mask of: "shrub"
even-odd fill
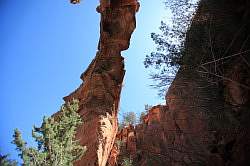
[[[48,118],[44,117],[43,122],[40,128],[35,127],[32,131],[32,136],[37,143],[37,148],[31,147],[27,147],[27,143],[22,139],[20,131],[16,128],[13,136],[14,138],[13,142],[16,146],[16,148],[20,152],[19,155],[23,161],[23,165],[26,166],[73,166],[73,161],[79,160],[86,150],[86,147],[82,147],[75,138],[76,130],[78,125],[82,124],[82,120],[79,114],[77,113],[78,109],[78,101],[74,99],[72,103],[64,104],[61,108],[59,114],[54,117],[53,116]]]
[[[0,166],[17,166],[17,162],[13,160],[8,159],[8,155],[1,155],[0,153]]]
[[[123,116],[123,120],[121,124],[123,125],[121,126],[135,125],[136,124],[136,120],[137,120],[135,112],[126,112],[128,113],[124,113]]]
[[[126,158],[128,157],[124,158],[122,162],[122,166],[132,166],[133,164],[132,165],[133,162],[131,158]]]

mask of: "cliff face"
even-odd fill
[[[250,118],[249,110],[250,104],[250,72],[249,68],[250,56],[249,57],[250,42],[249,38],[250,32],[250,7],[249,1],[244,1],[204,0],[200,2],[199,8],[187,35],[185,53],[183,60],[183,64],[180,69],[166,96],[166,99],[169,106],[169,110],[177,113],[186,112],[187,122],[190,126],[191,130],[197,127],[190,115],[202,114],[204,118],[200,118],[205,126],[200,134],[193,136],[190,134],[186,134],[187,141],[185,142],[185,146],[193,142],[189,148],[192,152],[196,151],[202,158],[190,155],[184,153],[184,155],[190,157],[193,161],[197,161],[209,165],[249,165],[250,150],[243,147],[249,147],[250,129],[249,131],[250,123],[246,120]],[[207,140],[203,143],[200,141],[201,137]],[[192,147],[199,147],[197,149]]]
[[[139,166],[161,166],[166,165],[170,166],[195,165],[222,166],[226,165],[235,166],[244,166],[250,165],[250,100],[250,8],[250,2],[246,0],[235,1],[231,0],[202,0],[199,5],[198,9],[187,35],[185,46],[185,54],[182,60],[183,64],[180,68],[166,95],[166,105],[153,107],[144,118],[144,122],[134,127],[130,126],[120,131],[117,136],[116,140],[123,142],[123,146],[119,148],[118,144],[114,146],[109,161],[109,166],[114,166],[121,165],[123,157],[131,157],[133,160],[133,164]]]
[[[166,105],[160,105],[153,107],[143,119],[142,123],[134,127],[129,125],[117,133],[117,114],[122,82],[125,73],[123,59],[119,52],[128,48],[131,35],[135,27],[135,15],[139,5],[136,0],[101,0],[101,4],[96,10],[101,13],[101,35],[97,55],[81,78],[84,82],[76,91],[64,98],[66,102],[75,98],[81,102],[79,111],[85,124],[78,129],[77,137],[82,145],[86,145],[88,150],[85,156],[74,165],[106,166],[120,166],[125,158],[131,158],[135,166],[175,166],[192,165],[222,166],[226,165],[235,166],[244,166],[250,165],[250,110],[250,20],[250,2],[246,0],[201,0],[197,11],[187,35],[185,46],[185,51],[180,68],[166,95]]]
[[[121,165],[123,159],[127,157],[131,157],[133,161],[134,165],[145,166],[151,165],[155,166],[172,165],[183,165],[192,160],[188,157],[183,154],[187,154],[191,156],[196,156],[199,154],[200,146],[192,147],[195,143],[198,145],[198,142],[190,142],[190,144],[186,144],[186,142],[191,140],[185,135],[190,134],[190,137],[199,137],[207,134],[203,129],[207,126],[203,123],[201,114],[197,115],[191,115],[184,112],[174,112],[170,110],[168,106],[164,105],[158,105],[149,110],[148,114],[144,116],[143,121],[141,124],[134,126],[136,127],[130,126],[126,127],[120,131],[117,135],[116,140],[116,144],[111,152],[111,156],[109,160],[109,166],[114,166]],[[207,140],[207,138],[200,138],[199,141],[204,144]],[[188,124],[188,118],[192,118],[192,124]],[[192,128],[193,125],[196,125],[196,128]],[[190,149],[188,148],[193,147]]]
[[[65,101],[69,101],[73,99],[78,99],[80,104],[79,114],[82,115],[84,124],[80,127],[78,129],[76,137],[80,142],[81,145],[87,146],[87,153],[78,161],[73,165],[100,166],[105,166],[111,149],[113,146],[117,131],[117,114],[121,89],[124,75],[125,74],[123,58],[121,55],[121,51],[128,49],[130,37],[136,26],[135,19],[135,14],[140,6],[137,0],[118,0],[113,1],[101,0],[97,10],[101,14],[100,37],[98,49],[96,56],[85,72],[81,76],[83,82],[80,87],[68,96],[64,98]]]

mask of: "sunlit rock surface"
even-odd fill
[[[185,46],[185,53],[182,59],[182,64],[177,74],[166,95],[166,105],[161,105],[153,107],[143,119],[142,123],[135,126],[128,126],[121,130],[117,135],[116,142],[123,141],[122,145],[119,150],[117,144],[112,148],[117,150],[112,150],[109,161],[109,166],[116,166],[121,165],[122,161],[125,157],[129,157],[133,160],[133,164],[137,166],[198,166],[202,165],[207,166],[246,166],[250,165],[250,74],[250,2],[246,0],[235,1],[231,0],[201,0],[187,35]]]
[[[85,156],[74,164],[78,166],[120,166],[124,159],[130,158],[136,166],[215,166],[246,166],[250,165],[250,82],[250,2],[246,0],[201,0],[188,32],[185,44],[185,51],[180,68],[166,95],[166,104],[153,107],[143,118],[142,122],[135,126],[126,126],[117,133],[117,114],[122,83],[125,72],[121,51],[128,48],[131,35],[135,27],[135,14],[139,7],[137,0],[116,1],[101,0],[101,4],[96,10],[101,13],[101,35],[96,56],[89,67],[81,77],[83,84],[74,92],[65,98],[66,102],[75,98],[80,100],[80,112],[85,124],[78,129],[77,137],[82,145],[86,145],[88,150]]]
[[[101,0],[97,10],[101,14],[100,33],[100,39],[96,56],[86,71],[82,74],[81,78],[83,82],[80,87],[68,96],[64,98],[65,101],[69,101],[73,99],[78,99],[80,102],[80,107],[79,112],[82,116],[84,123],[81,127],[78,128],[76,137],[80,142],[81,145],[87,146],[87,152],[79,161],[75,162],[75,166],[105,166],[111,150],[113,146],[117,131],[117,118],[120,96],[124,74],[125,74],[123,57],[121,55],[121,51],[128,49],[131,35],[136,26],[135,15],[139,7],[137,0],[112,0],[114,1]]]

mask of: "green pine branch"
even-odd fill
[[[73,166],[73,162],[81,158],[86,151],[86,147],[81,146],[75,138],[76,130],[78,126],[82,124],[82,120],[80,116],[77,112],[79,108],[77,100],[74,100],[70,103],[64,104],[61,108],[60,113],[55,117],[44,117],[41,127],[33,127],[32,136],[37,143],[37,147],[27,147],[27,143],[22,139],[20,131],[17,129],[15,129],[13,137],[14,137],[13,143],[16,145],[16,149],[20,152],[19,155],[23,161],[23,165],[26,166]]]

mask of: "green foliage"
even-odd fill
[[[145,116],[146,116],[147,112],[143,111],[145,112],[141,112],[140,116],[140,120],[139,118],[141,124],[142,124]]]
[[[121,124],[123,125],[121,126],[135,125],[136,124],[136,120],[137,120],[135,112],[127,112],[123,114],[123,120]]]
[[[124,146],[124,142],[120,140],[116,140],[116,142],[115,142],[118,149],[121,149],[122,146]]]
[[[145,104],[145,111],[141,112],[139,119],[139,121],[142,125],[144,117],[147,115],[152,108],[152,106],[147,104]]]
[[[146,104],[144,105],[145,109],[146,113],[147,112],[151,109],[152,109],[153,106],[148,104]]]
[[[122,166],[132,166],[133,164],[132,165],[133,161],[131,158],[124,158],[122,162]]]
[[[17,162],[13,160],[9,159],[8,160],[8,155],[1,155],[0,153],[0,166],[17,166]]]
[[[159,89],[159,95],[162,96],[168,86],[172,81],[179,67],[182,63],[182,57],[185,52],[184,47],[185,40],[187,31],[191,22],[193,15],[197,5],[197,0],[166,0],[165,3],[166,7],[171,11],[172,15],[172,19],[171,23],[167,22],[161,21],[161,25],[159,29],[161,30],[161,34],[151,33],[151,37],[156,45],[156,51],[151,53],[150,55],[146,55],[145,59],[144,64],[146,68],[152,67],[156,70],[150,74],[151,78],[157,82],[152,87]]]
[[[42,125],[40,128],[34,127],[32,131],[32,136],[38,144],[37,148],[31,147],[27,147],[27,143],[22,139],[21,134],[18,129],[15,129],[13,142],[17,147],[16,149],[20,152],[19,156],[22,158],[24,166],[73,166],[73,161],[79,160],[86,150],[86,147],[82,147],[75,138],[76,130],[78,125],[82,124],[82,120],[80,116],[77,112],[78,108],[78,101],[73,99],[72,103],[69,103],[62,106],[59,114],[54,117],[53,116],[48,118],[44,117]]]

